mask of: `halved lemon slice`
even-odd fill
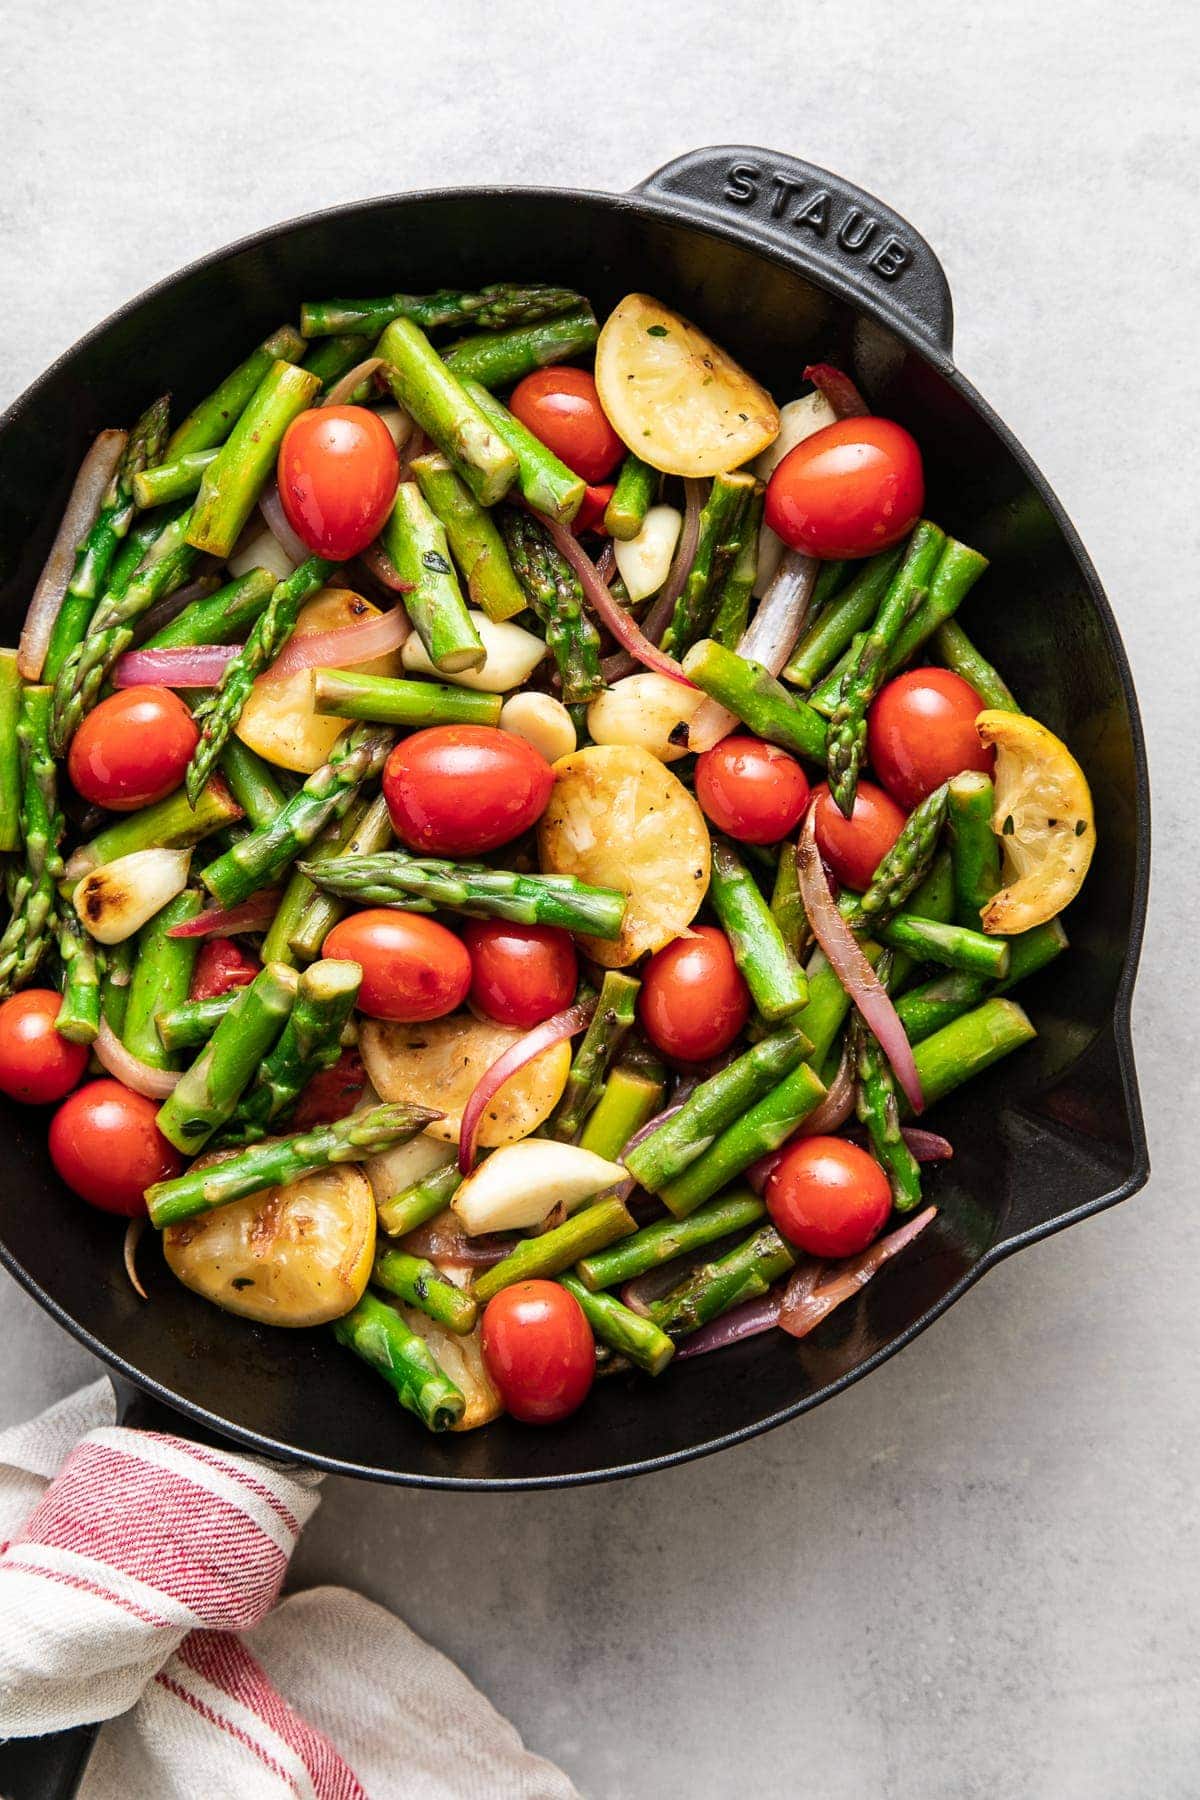
[[[770,395],[702,331],[652,297],[634,293],[624,298],[607,320],[598,339],[595,361],[595,377],[601,403],[617,433],[639,457],[664,473],[702,478],[733,469],[758,455],[779,434],[780,415]]]
[[[1006,884],[981,912],[985,932],[1007,935],[1020,933],[1051,920],[1077,896],[1088,871],[1096,841],[1092,797],[1081,767],[1061,740],[1029,715],[989,709],[980,713],[975,722],[983,743],[996,746],[994,829],[1002,844]]]

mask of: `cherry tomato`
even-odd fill
[[[752,844],[774,844],[789,834],[806,811],[810,786],[798,762],[782,749],[749,736],[731,736],[698,757],[695,767],[695,793],[703,811],[718,828],[737,840]]]
[[[786,1150],[768,1178],[765,1195],[768,1211],[779,1233],[805,1252],[818,1257],[848,1257],[865,1249],[878,1234],[890,1214],[892,1203],[890,1184],[881,1166],[861,1148],[844,1140],[827,1136],[815,1136],[797,1141]]]
[[[488,1017],[506,1025],[529,1028],[569,1006],[577,986],[577,958],[570,934],[563,929],[490,920],[468,920],[463,929],[463,939],[469,952],[472,970],[470,996],[475,1006]]]
[[[656,1047],[668,1056],[684,1062],[704,1061],[721,1053],[733,1042],[745,1024],[750,1010],[750,993],[736,964],[728,938],[717,927],[701,926],[652,955],[645,968],[637,1006],[642,1025]]]
[[[355,913],[339,922],[326,937],[322,955],[328,958],[341,958],[361,964],[363,975],[357,1003],[358,1010],[371,1017],[409,1023],[438,1018],[454,1011],[465,1000],[471,981],[471,961],[464,943],[444,926],[423,915],[376,908]]]
[[[81,1079],[89,1059],[89,1047],[66,1040],[58,1034],[54,1026],[62,1004],[61,995],[50,989],[26,989],[0,1003],[0,1091],[12,1098],[30,1104],[48,1104],[62,1099]]]
[[[229,937],[212,937],[203,942],[194,967],[189,987],[189,1000],[205,1000],[215,998],[253,981],[262,968],[259,959]]]
[[[565,1418],[579,1407],[592,1385],[595,1363],[594,1338],[589,1324],[575,1297],[555,1282],[541,1279],[519,1282],[502,1290],[487,1304],[482,1321],[481,1341],[485,1363],[509,1414],[526,1423],[553,1423]]]
[[[909,811],[944,782],[965,769],[990,773],[994,765],[994,751],[981,743],[974,721],[984,704],[966,679],[949,670],[932,667],[911,670],[887,682],[871,706],[867,716],[869,760],[887,791]]]
[[[587,486],[579,510],[570,526],[576,537],[588,532],[595,532],[604,535],[603,518],[615,490],[614,483]]]
[[[50,1156],[60,1177],[77,1195],[102,1210],[133,1217],[145,1211],[144,1190],[153,1183],[178,1176],[184,1165],[184,1157],[159,1131],[155,1120],[161,1102],[139,1095],[114,1079],[98,1079],[79,1089],[62,1103],[49,1125]]]
[[[493,727],[454,725],[422,729],[399,743],[389,756],[383,776],[383,789],[395,833],[411,849],[435,855],[472,856],[505,844],[531,827],[547,806],[554,780],[549,763],[527,741]]]
[[[765,502],[765,522],[791,547],[825,559],[867,557],[903,539],[917,522],[924,504],[924,476],[920,450],[911,435],[895,421],[876,417],[852,417],[836,421],[801,442],[782,459],[769,480]]]
[[[120,690],[101,702],[85,718],[71,741],[67,762],[69,777],[78,794],[92,803],[117,812],[134,811],[166,797],[180,785],[199,739],[199,732],[185,703],[170,689],[154,686],[140,686]]]
[[[366,1071],[357,1049],[350,1048],[342,1051],[337,1062],[311,1078],[302,1091],[288,1128],[294,1132],[308,1131],[317,1126],[333,1123],[354,1111],[366,1089]]]
[[[539,369],[524,378],[513,391],[508,404],[513,414],[572,471],[589,484],[601,484],[625,454],[625,447],[604,413],[592,374],[573,367],[555,366]]]
[[[399,477],[399,455],[387,427],[376,414],[358,405],[313,408],[300,414],[287,429],[280,448],[277,469],[279,495],[287,521],[312,553],[343,561],[364,549],[379,532],[392,506]]]
[[[861,892],[867,887],[878,864],[892,847],[905,823],[905,814],[881,788],[860,778],[851,819],[844,817],[825,783],[814,791],[816,842],[822,856],[840,883]]]

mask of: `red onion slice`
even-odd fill
[[[869,415],[870,409],[851,377],[831,364],[820,363],[807,366],[804,370],[804,378],[812,383],[824,397],[839,419]]]
[[[359,559],[377,582],[390,591],[402,594],[413,591],[413,584],[401,578],[380,543],[376,540],[359,553]]]
[[[704,1355],[746,1338],[763,1333],[777,1326],[782,1302],[782,1290],[777,1289],[733,1308],[727,1313],[685,1338],[677,1348],[675,1361]]]
[[[303,563],[312,553],[293,529],[284,512],[276,481],[271,481],[261,494],[259,501],[259,508],[269,528],[287,556],[299,564]]]
[[[559,552],[570,565],[582,584],[588,602],[617,642],[644,666],[654,669],[689,687],[694,686],[683,673],[678,662],[651,643],[633,618],[613,598],[592,561],[569,530],[543,514],[534,512],[551,536]]]
[[[470,1237],[453,1214],[443,1213],[397,1240],[397,1247],[409,1254],[425,1258],[436,1263],[481,1268],[493,1267],[513,1250],[513,1240],[493,1237]]]
[[[697,478],[687,478],[684,483],[685,509],[680,538],[665,581],[644,620],[643,629],[647,638],[657,644],[670,621],[677,601],[692,570],[698,545],[705,484]]]
[[[19,641],[17,670],[26,681],[39,682],[53,630],[73,570],[77,546],[94,522],[103,496],[127,442],[127,433],[120,430],[101,431],[82,461],[46,561],[34,589]]]
[[[353,625],[326,632],[315,632],[293,635],[263,678],[269,680],[280,679],[306,669],[320,667],[334,669],[352,666],[390,653],[400,648],[410,635],[411,625],[402,608],[396,607],[391,611],[367,618]]]
[[[846,992],[878,1040],[915,1114],[925,1107],[920,1080],[907,1035],[890,999],[833,900],[815,841],[815,808],[810,808],[795,851],[801,897],[817,941]]]
[[[136,1265],[136,1256],[138,1247],[148,1221],[147,1215],[143,1214],[130,1218],[123,1240],[123,1255],[124,1269],[131,1286],[141,1299],[148,1301],[149,1297],[138,1275]]]
[[[106,1020],[102,1019],[93,1047],[96,1057],[113,1077],[135,1092],[153,1099],[166,1099],[181,1078],[177,1072],[156,1069],[134,1057],[120,1042],[112,1031]]]
[[[478,1133],[485,1111],[497,1092],[507,1080],[541,1053],[585,1028],[594,1013],[596,1000],[578,1004],[542,1022],[505,1051],[480,1079],[464,1107],[460,1129],[459,1168],[465,1177],[475,1164]]]
[[[818,560],[790,549],[785,552],[752,621],[737,646],[737,654],[762,664],[773,675],[778,675],[794,649],[804,628],[820,564]],[[688,732],[688,749],[698,753],[713,748],[739,724],[736,716],[713,699],[706,699],[693,715]]]
[[[936,1215],[937,1208],[930,1206],[886,1237],[880,1239],[859,1256],[847,1262],[830,1265],[817,1263],[818,1277],[814,1283],[809,1263],[799,1265],[789,1281],[777,1321],[782,1329],[797,1338],[804,1338],[833,1311],[866,1285],[882,1265],[909,1245]]]
[[[152,685],[173,688],[205,688],[219,685],[229,664],[238,654],[241,646],[205,645],[189,647],[171,647],[128,652],[118,660],[113,673],[113,685],[118,688]]]
[[[374,376],[384,365],[384,360],[376,355],[360,362],[345,373],[334,385],[319,403],[323,406],[331,406],[345,404],[364,380]]]
[[[262,890],[234,908],[211,907],[201,912],[192,919],[171,927],[166,935],[173,939],[186,939],[228,935],[258,930],[272,922],[282,895],[281,887]]]
[[[954,1153],[953,1147],[947,1139],[939,1134],[919,1128],[901,1127],[901,1134],[907,1146],[918,1163],[937,1163],[953,1159]],[[846,1134],[853,1141],[869,1148],[869,1135],[860,1128],[856,1127]]]

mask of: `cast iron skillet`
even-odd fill
[[[951,296],[931,248],[888,207],[826,172],[768,151],[730,146],[698,151],[669,164],[628,196],[516,189],[432,191],[350,205],[277,227],[204,259],[125,307],[55,364],[0,421],[0,637],[13,641],[77,464],[96,430],[132,419],[150,395],[172,389],[180,414],[276,324],[296,317],[301,298],[537,278],[578,286],[604,311],[629,289],[649,290],[698,320],[784,399],[798,390],[805,362],[821,358],[848,365],[876,408],[905,422],[925,450],[931,515],[992,558],[992,568],[966,605],[963,621],[1027,706],[1072,745],[1095,793],[1100,848],[1083,894],[1067,918],[1072,950],[1022,994],[1041,1032],[1038,1040],[937,1110],[957,1157],[935,1179],[940,1215],[916,1247],[802,1345],[772,1334],[650,1381],[601,1381],[588,1406],[560,1428],[535,1431],[503,1421],[473,1435],[432,1438],[397,1407],[389,1389],[322,1332],[283,1333],[241,1322],[186,1291],[148,1254],[149,1304],[135,1298],[121,1270],[121,1230],[61,1187],[48,1164],[45,1114],[5,1107],[6,1172],[0,1187],[0,1253],[8,1269],[49,1312],[137,1389],[174,1409],[169,1428],[209,1430],[272,1455],[395,1484],[493,1488],[571,1484],[657,1469],[740,1441],[816,1405],[899,1349],[1004,1255],[1135,1192],[1149,1172],[1129,1041],[1130,998],[1145,909],[1149,844],[1147,769],[1129,669],[1106,598],[1069,521],[1022,449],[951,365]]]

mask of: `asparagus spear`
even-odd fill
[[[657,1191],[664,1203],[676,1217],[683,1218],[722,1189],[752,1163],[780,1147],[824,1096],[825,1087],[809,1064],[801,1062],[774,1088],[725,1130],[703,1154]]]
[[[265,610],[277,583],[275,575],[265,568],[254,568],[209,594],[192,601],[176,618],[144,641],[141,649],[180,648],[211,644],[230,644],[242,641]]]
[[[901,1213],[915,1210],[921,1199],[921,1170],[902,1135],[896,1093],[891,1071],[877,1040],[860,1015],[856,1014],[851,1025],[851,1041],[856,1077],[856,1115],[866,1129],[874,1157],[888,1176],[895,1209]],[[881,960],[878,972],[885,985],[891,969]]]
[[[334,1322],[331,1328],[338,1341],[379,1372],[396,1393],[402,1405],[434,1432],[450,1430],[462,1418],[466,1403],[461,1392],[440,1369],[424,1339],[407,1325],[394,1308],[367,1292],[350,1312]]]
[[[785,843],[781,848],[777,863],[770,904],[771,912],[784,943],[793,958],[799,962],[808,949],[811,939],[807,915],[800,892],[794,846]]]
[[[948,785],[948,809],[955,897],[955,915],[959,924],[979,929],[982,909],[1001,887],[1001,860],[999,843],[992,828],[995,793],[992,781],[984,772],[966,771],[954,777]]]
[[[291,1011],[277,1040],[262,1062],[222,1136],[222,1142],[255,1142],[290,1115],[307,1082],[339,1060],[342,1032],[353,1011],[363,973],[357,963],[327,959],[315,963],[300,975]]]
[[[738,529],[747,504],[756,487],[755,479],[745,472],[716,475],[701,514],[697,547],[690,571],[661,640],[663,651],[678,657],[708,633],[724,579],[732,565],[739,544]]]
[[[453,1153],[450,1162],[431,1171],[414,1183],[377,1206],[379,1227],[389,1236],[401,1238],[428,1222],[446,1209],[463,1180]]]
[[[58,801],[56,769],[49,743],[52,690],[45,685],[24,687],[21,694],[17,732],[21,771],[20,827],[24,851],[23,862],[10,877],[9,892],[11,915],[0,940],[0,997],[30,982],[50,942],[57,906],[57,884],[64,868],[59,848],[65,825]]]
[[[845,1020],[851,1004],[849,997],[819,946],[812,953],[806,966],[806,975],[809,986],[809,999],[807,1005],[794,1015],[790,1023],[804,1032],[811,1043],[808,1060],[818,1069],[829,1055]],[[882,950],[879,945],[865,940],[860,946],[873,967]]]
[[[58,918],[58,948],[63,967],[62,1003],[54,1026],[59,1035],[73,1042],[90,1043],[96,1038],[100,1022],[100,977],[95,949],[90,938],[85,934],[72,908],[64,908]]]
[[[931,1035],[914,1047],[914,1056],[926,1105],[930,1106],[1036,1036],[1036,1030],[1021,1006],[1005,998],[993,997]]]
[[[736,1188],[699,1208],[686,1219],[669,1218],[652,1222],[623,1240],[578,1262],[576,1273],[588,1289],[595,1290],[616,1286],[759,1222],[765,1214],[765,1203],[747,1188]]]
[[[723,1257],[692,1272],[676,1289],[651,1305],[650,1314],[655,1323],[675,1337],[686,1335],[730,1310],[736,1304],[766,1293],[771,1284],[795,1265],[795,1255],[771,1224],[765,1224]]]
[[[233,987],[222,994],[205,999],[188,1000],[157,1010],[153,1016],[158,1038],[168,1053],[201,1046],[207,1042],[234,1001],[239,990]],[[178,942],[198,942],[198,940],[174,940]]]
[[[165,448],[164,461],[173,462],[184,455],[222,445],[276,360],[298,361],[306,347],[303,339],[291,325],[285,325],[273,333],[210,394],[197,405],[172,434]]]
[[[515,574],[528,601],[545,628],[546,641],[561,676],[563,702],[567,704],[587,703],[606,686],[600,666],[600,637],[584,604],[582,586],[537,519],[511,509],[502,516],[504,537]]]
[[[497,1293],[519,1281],[559,1275],[578,1260],[635,1231],[636,1225],[623,1201],[614,1196],[594,1202],[541,1236],[519,1241],[507,1257],[475,1278],[471,1289],[479,1304],[484,1305]]]
[[[287,960],[309,961],[319,955],[327,934],[346,911],[345,903],[319,890],[309,877],[297,869],[292,876],[263,949],[278,937],[288,948]],[[387,848],[393,837],[390,816],[385,798],[381,794],[360,810],[353,806],[335,831],[331,825],[313,847],[312,861],[324,861],[328,857],[370,855]]]
[[[377,1251],[371,1277],[374,1284],[423,1312],[436,1322],[459,1334],[466,1334],[474,1328],[478,1314],[478,1304],[475,1298],[446,1279],[433,1263],[393,1247]]]
[[[956,619],[948,617],[933,633],[932,640],[934,651],[946,667],[963,677],[976,692],[983,707],[1016,712],[1022,711],[1007,685],[994,667],[974,645]]]
[[[765,898],[731,845],[721,839],[713,843],[709,897],[721,925],[729,939],[738,968],[745,979],[758,1012],[768,1023],[782,1020],[804,1005],[808,996],[804,972],[787,947]]]
[[[561,1141],[570,1142],[574,1140],[597,1101],[606,1075],[634,1022],[640,980],[611,969],[605,973],[600,994],[590,1022],[575,1054],[561,1098],[550,1128],[551,1134]]]
[[[739,528],[739,542],[736,554],[720,592],[713,618],[711,633],[713,639],[729,650],[735,650],[745,633],[757,570],[765,491],[759,483],[748,499]]]
[[[588,1116],[579,1140],[580,1146],[610,1161],[618,1160],[626,1144],[647,1123],[662,1102],[663,1082],[634,1068],[619,1065],[611,1070],[598,1100]]]
[[[1010,955],[1007,940],[951,924],[920,918],[910,913],[900,913],[879,927],[879,935],[891,948],[904,951],[918,961],[931,961],[968,972],[1002,979],[1008,974]]]
[[[630,450],[622,463],[612,496],[604,514],[604,527],[611,537],[628,542],[637,536],[658,491],[660,474]]]
[[[935,855],[928,873],[909,898],[906,909],[909,915],[948,924],[953,921],[954,909],[953,877],[949,849],[941,849]],[[893,995],[904,991],[919,960],[902,951],[893,950],[893,963],[890,990]]]
[[[377,348],[395,399],[450,459],[476,498],[484,506],[492,505],[506,493],[517,476],[517,459],[458,379],[449,371],[417,324],[398,316],[384,330]]]
[[[235,798],[252,825],[257,828],[267,827],[286,804],[287,796],[270,766],[234,736],[227,741],[218,759],[221,770]]]
[[[68,866],[70,878],[77,879],[92,870],[140,850],[155,848],[185,848],[240,820],[244,814],[222,781],[213,780],[202,791],[193,809],[181,791],[136,813],[126,815],[97,834],[73,853]]]
[[[21,848],[20,816],[21,776],[18,730],[22,687],[15,650],[0,650],[0,853],[13,853]]]
[[[683,669],[688,679],[735,715],[759,737],[815,761],[825,758],[827,728],[823,719],[801,700],[795,699],[763,665],[722,646],[712,638],[697,642],[684,656]]]
[[[848,586],[821,613],[816,613],[783,671],[786,680],[803,688],[812,688],[847,649],[857,634],[864,631],[876,614],[887,590],[901,565],[904,550],[898,548],[881,553],[864,563]]]
[[[448,673],[482,668],[487,653],[469,614],[451,564],[447,537],[439,520],[429,508],[414,481],[400,482],[392,509],[382,534],[383,546],[401,578],[412,585],[403,603],[436,669]]]
[[[297,983],[294,971],[282,964],[268,964],[250,985],[242,988],[199,1057],[186,1071],[157,1114],[157,1125],[164,1137],[188,1154],[195,1155],[236,1110],[240,1097],[281,1032],[291,1010]]]
[[[1010,956],[1008,976],[1000,983],[992,983],[985,977],[956,970],[945,972],[905,993],[896,1003],[896,1010],[912,1043],[918,1043],[979,1005],[990,994],[1002,994],[1049,963],[1067,947],[1067,937],[1059,921],[1055,919],[1008,940]]]
[[[327,760],[268,822],[255,828],[201,872],[201,879],[220,905],[231,908],[276,879],[316,838],[331,820],[341,818],[364,783],[380,774],[394,741],[391,731],[368,724],[355,724],[342,731]]]
[[[860,895],[848,917],[854,928],[872,927],[898,911],[918,887],[930,870],[947,812],[948,799],[947,786],[943,784],[929,795],[910,813],[895,843],[878,864],[865,891]]]
[[[474,380],[490,390],[510,387],[540,367],[581,357],[594,347],[598,334],[597,321],[590,305],[585,302],[555,316],[519,323],[502,332],[483,332],[457,342],[442,353],[446,364],[460,380]]]
[[[197,549],[224,558],[230,554],[274,467],[279,447],[288,425],[313,402],[321,386],[318,378],[290,362],[279,359],[267,371],[213,462],[205,469],[190,517],[187,541]]]
[[[134,501],[138,509],[145,510],[178,500],[189,499],[198,491],[204,473],[219,453],[216,447],[183,454],[173,460],[139,470],[133,478],[132,488]]]
[[[316,556],[309,558],[290,575],[275,585],[266,607],[255,622],[244,645],[225,670],[218,688],[192,709],[201,738],[187,772],[186,788],[188,800],[194,805],[238,719],[255,680],[280,653],[291,634],[302,605],[322,587],[337,564]]]
[[[477,916],[496,916],[520,923],[553,925],[607,939],[618,936],[627,898],[620,890],[595,887],[566,875],[527,875],[476,864],[413,857],[403,850],[375,855],[348,856],[301,863],[301,870],[324,891],[362,904],[391,905],[408,910],[430,910],[435,905]]]
[[[498,724],[504,696],[421,680],[409,680],[358,673],[353,670],[317,669],[314,681],[315,710],[321,714],[417,729],[435,725],[462,723],[493,726]]]
[[[186,889],[143,926],[136,939],[136,950],[122,1032],[123,1046],[141,1061],[154,1068],[167,1069],[178,1067],[178,1060],[158,1027],[157,1015],[184,1005],[201,943],[197,938],[171,938],[171,928],[194,919],[202,907],[199,894]]]
[[[303,359],[303,367],[321,381],[323,390],[327,390],[358,364],[370,358],[372,347],[371,337],[359,334],[340,334],[326,337],[314,344],[310,343]]]
[[[468,600],[494,621],[502,621],[525,609],[526,599],[512,569],[502,537],[491,515],[480,505],[444,455],[430,453],[414,459],[410,466],[426,502],[444,529],[451,552],[466,583]]]
[[[636,1313],[610,1294],[592,1292],[572,1275],[564,1274],[559,1277],[560,1284],[576,1299],[596,1338],[651,1375],[659,1375],[674,1354],[674,1341],[651,1320]]]
[[[581,295],[571,290],[547,285],[496,283],[476,293],[445,289],[429,295],[396,294],[364,301],[335,300],[302,304],[301,328],[306,338],[346,332],[375,337],[394,319],[408,319],[427,331],[441,327],[462,328],[476,327],[499,330],[568,312],[585,304]]]
[[[123,1033],[132,979],[136,940],[130,938],[116,945],[102,947],[101,988],[101,1011],[104,1019],[115,1036],[121,1038]]]
[[[564,464],[480,383],[468,379],[462,384],[466,393],[516,460],[516,483],[522,496],[530,506],[564,524],[573,520],[583,500],[586,484]]]
[[[808,1038],[791,1022],[757,1043],[731,1063],[697,1086],[678,1112],[623,1157],[626,1168],[642,1186],[657,1194],[708,1150],[722,1134],[794,1071],[809,1050]],[[812,1011],[815,993],[805,1011]]]
[[[107,589],[109,594],[123,595],[164,529],[179,509],[166,509],[152,514],[133,525],[118,550],[109,573]],[[64,617],[61,609],[52,631],[42,671],[42,680],[52,686],[56,683],[68,656],[77,648],[94,612],[94,606],[88,603],[85,610],[70,612]]]

